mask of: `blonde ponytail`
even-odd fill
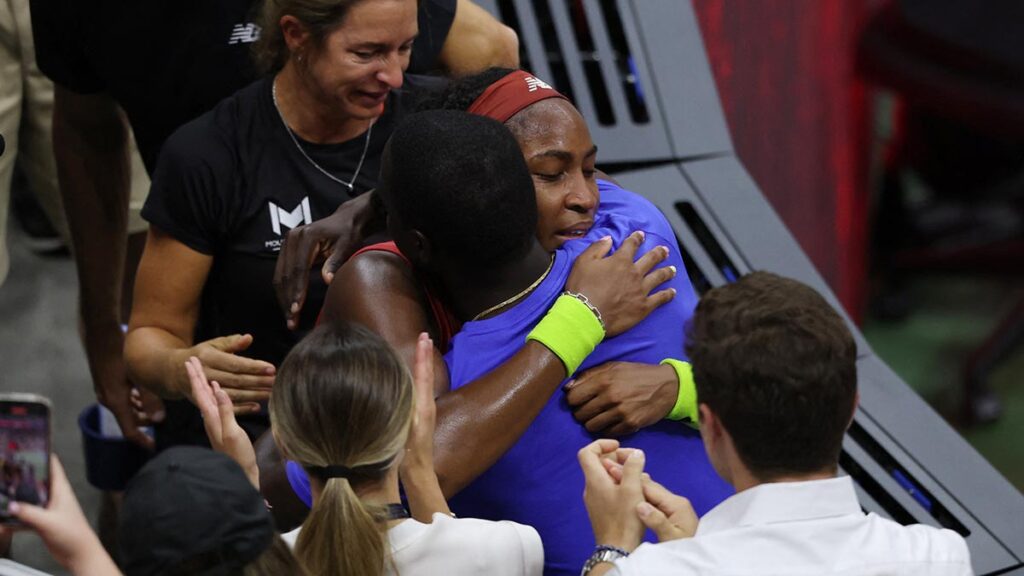
[[[300,342],[287,357],[278,372],[270,403],[271,424],[282,449],[324,485],[303,525],[296,544],[296,556],[311,576],[380,576],[391,559],[383,510],[365,504],[357,495],[355,489],[381,482],[393,467],[406,441],[412,416],[413,398],[411,377],[401,358],[378,336],[360,326],[342,323],[321,325]],[[324,474],[324,470],[344,469],[342,473]]]
[[[368,509],[354,492],[348,480],[343,478],[334,478],[327,481],[317,503],[304,524],[296,545],[296,553],[312,576],[333,574],[379,576],[383,574],[387,556],[385,524],[377,520],[381,515],[378,511]]]

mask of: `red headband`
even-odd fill
[[[518,69],[489,86],[471,105],[468,109],[469,113],[490,117],[504,123],[514,115],[523,109],[539,101],[550,98],[568,99],[548,84],[529,73]]]

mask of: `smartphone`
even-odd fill
[[[12,500],[43,506],[47,505],[50,492],[51,404],[48,399],[38,395],[21,393],[0,393],[0,524],[18,524],[17,520],[6,512]]]

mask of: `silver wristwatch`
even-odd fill
[[[628,552],[619,548],[608,546],[598,546],[592,555],[588,558],[581,571],[580,576],[587,576],[590,572],[597,564],[606,562],[613,563],[617,560],[629,556]]]

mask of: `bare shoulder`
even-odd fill
[[[350,258],[337,272],[328,289],[323,310],[323,317],[338,320],[355,320],[364,323],[370,321],[365,315],[372,310],[377,317],[387,309],[392,309],[396,312],[407,313],[406,307],[421,306],[420,290],[411,266],[400,256],[391,252],[374,250],[362,253]]]
[[[332,282],[332,287],[338,279],[345,285],[381,288],[386,288],[385,284],[396,283],[407,283],[414,286],[414,275],[411,266],[399,255],[383,250],[371,250],[357,255],[351,258],[340,268]]]
[[[389,293],[405,294],[416,293],[418,289],[416,278],[413,270],[409,263],[399,255],[383,250],[371,250],[352,257],[338,270],[328,292],[328,299],[335,292],[350,295],[354,292],[365,295],[367,290]]]

